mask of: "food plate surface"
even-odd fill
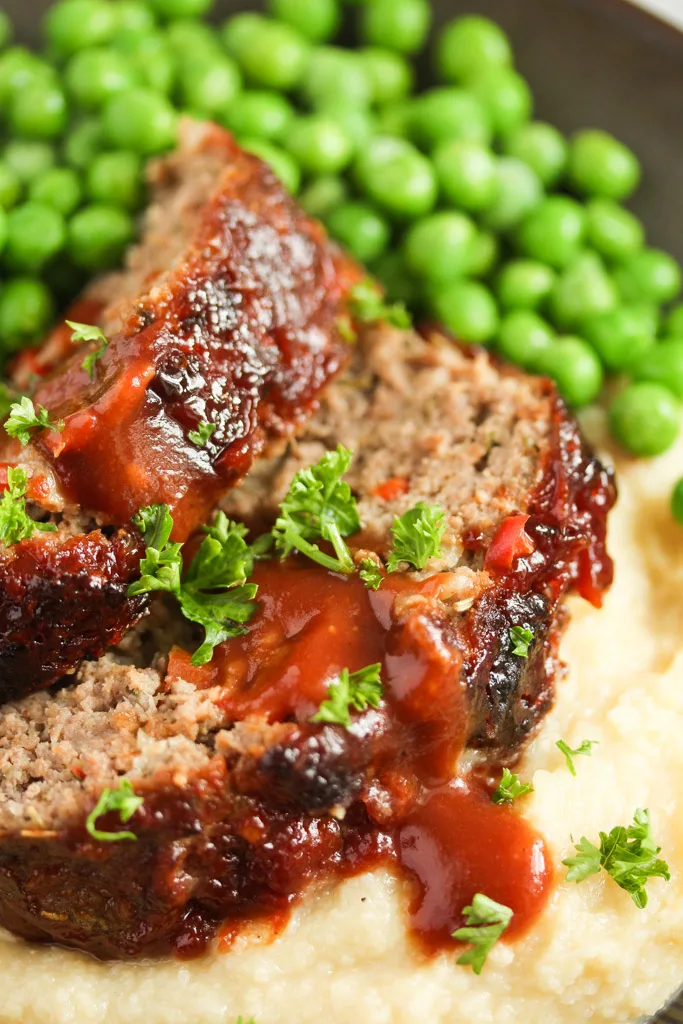
[[[510,34],[520,69],[528,78],[537,99],[537,114],[567,132],[597,125],[612,132],[637,152],[644,167],[644,182],[632,207],[644,221],[652,243],[667,250],[683,262],[683,231],[676,215],[683,190],[683,123],[680,116],[680,98],[683,94],[683,33],[632,6],[624,0],[433,0],[436,27],[459,13],[476,12],[491,16]],[[34,43],[40,14],[49,4],[44,0],[5,0],[4,6],[14,22],[22,41]],[[683,1024],[683,997],[653,1020]],[[234,10],[260,5],[239,0],[217,0],[216,8],[219,19]]]

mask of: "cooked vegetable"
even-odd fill
[[[644,381],[628,385],[612,402],[609,408],[609,424],[614,435],[627,451],[639,456],[653,456],[663,453],[672,445],[679,433],[681,414],[680,406],[673,394],[661,384]]]

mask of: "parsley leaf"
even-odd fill
[[[383,690],[380,677],[381,665],[377,662],[353,673],[349,673],[347,668],[342,669],[339,677],[331,682],[328,688],[328,698],[322,702],[318,711],[310,720],[314,722],[326,722],[343,725],[347,730],[351,724],[350,708],[363,712],[369,706],[378,708]]]
[[[534,638],[534,634],[532,630],[526,626],[515,625],[509,631],[510,640],[513,646],[512,650],[512,654],[519,657],[527,659],[529,655],[529,650]]]
[[[348,484],[341,479],[348,469],[351,461],[351,453],[341,445],[334,451],[329,451],[314,465],[296,473],[285,498],[280,507],[280,513],[273,530],[276,546],[283,558],[294,549],[330,570],[350,574],[354,569],[354,564],[344,538],[358,532],[361,526],[356,503]],[[336,558],[322,552],[313,541],[321,537],[332,544]]]
[[[189,567],[183,574],[182,545],[169,540],[174,523],[167,505],[142,508],[133,520],[143,535],[147,550],[140,566],[141,578],[129,586],[128,594],[132,596],[153,591],[165,591],[176,595],[185,618],[204,627],[206,639],[194,653],[191,660],[193,665],[201,665],[211,661],[215,646],[246,631],[243,625],[253,614],[257,585],[245,583],[253,568],[254,555],[244,539],[247,531],[243,525],[232,522],[222,512],[218,513],[213,525],[204,528],[205,537]]]
[[[15,544],[22,540],[30,538],[36,530],[47,532],[53,532],[57,529],[54,524],[35,522],[26,511],[25,496],[28,483],[27,471],[20,467],[7,467],[7,488],[3,493],[0,499],[0,541],[7,546]]]
[[[441,542],[446,526],[445,512],[440,505],[427,506],[423,501],[400,517],[395,517],[391,531],[393,540],[392,549],[387,564],[389,572],[396,572],[402,562],[407,562],[420,571],[430,559],[441,554]]]
[[[398,328],[406,329],[410,327],[412,323],[411,317],[403,303],[396,303],[390,304],[386,302],[381,289],[377,282],[370,278],[366,278],[353,287],[350,293],[350,310],[352,315],[356,320],[367,323],[382,321]]]
[[[661,849],[655,842],[652,833],[649,811],[644,808],[635,811],[633,825],[614,827],[609,834],[600,831],[600,847],[596,847],[584,836],[576,846],[577,854],[562,861],[568,868],[567,881],[579,882],[603,869],[609,874],[618,885],[630,894],[636,906],[640,909],[645,907],[648,899],[645,887],[649,878],[658,877],[670,880],[670,873],[667,863],[657,857]]]
[[[208,441],[217,429],[215,424],[211,424],[207,422],[203,421],[198,425],[197,431],[188,431],[188,438],[193,444],[200,448],[205,447]]]
[[[510,923],[514,913],[510,908],[496,902],[481,893],[477,893],[473,898],[472,904],[464,908],[466,927],[461,927],[452,934],[455,939],[472,944],[472,948],[463,953],[457,960],[458,965],[471,965],[475,974],[480,974],[491,950]]]
[[[108,788],[104,789],[96,805],[86,819],[86,828],[89,834],[97,840],[110,842],[126,840],[137,841],[137,836],[131,831],[108,832],[97,829],[96,824],[98,818],[110,812],[118,812],[120,820],[123,824],[127,823],[144,802],[142,797],[135,795],[129,780],[123,779],[119,787],[114,790]]]
[[[103,354],[108,344],[108,340],[101,329],[97,326],[66,320],[66,324],[72,328],[71,342],[75,343],[95,341],[99,343],[95,350],[86,355],[80,367],[87,372],[91,379],[94,379],[95,364]]]
[[[583,740],[579,747],[572,749],[563,740],[559,740],[555,743],[559,750],[563,753],[569,770],[572,775],[576,776],[576,770],[573,758],[579,755],[592,755],[592,747],[600,742],[596,741]]]
[[[374,590],[378,590],[382,582],[384,577],[377,563],[371,558],[363,558],[360,563],[360,569],[359,574],[361,579],[365,584],[368,589]]]
[[[13,437],[17,437],[22,445],[28,444],[31,438],[31,430],[36,428],[60,431],[64,430],[64,421],[52,422],[46,409],[39,404],[36,408],[30,398],[24,396],[17,402],[12,403],[10,407],[10,414],[4,425],[6,432]]]
[[[530,783],[521,783],[518,775],[511,773],[508,768],[504,768],[501,780],[498,786],[492,795],[493,802],[497,804],[510,803],[523,796],[534,791],[534,786]]]

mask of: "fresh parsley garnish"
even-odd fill
[[[360,563],[360,569],[359,574],[361,579],[365,584],[368,589],[374,590],[378,590],[382,582],[384,577],[377,563],[371,558],[363,558]]]
[[[169,539],[174,524],[167,505],[145,507],[132,519],[143,535],[146,551],[140,567],[142,577],[128,587],[128,594],[132,596],[152,591],[165,591],[175,595],[185,618],[202,626],[205,631],[205,640],[194,653],[191,660],[193,665],[202,665],[212,660],[214,647],[226,640],[246,633],[243,623],[249,620],[255,609],[254,599],[258,586],[245,583],[253,568],[253,555],[245,540],[246,526],[230,521],[223,512],[218,513],[212,526],[204,527],[205,537],[188,569],[183,574],[182,545]]]
[[[380,287],[372,278],[367,278],[354,286],[350,292],[349,307],[353,318],[361,322],[368,323],[382,321],[398,328],[406,329],[410,327],[412,323],[411,317],[403,303],[387,303]]]
[[[351,724],[350,710],[364,711],[369,706],[378,708],[382,695],[382,685],[380,677],[381,665],[376,663],[350,674],[347,668],[342,669],[339,677],[331,682],[328,688],[328,698],[322,702],[318,711],[310,720],[314,722],[325,722],[339,724],[348,729]]]
[[[31,537],[36,530],[47,532],[53,532],[57,529],[54,524],[37,522],[30,517],[26,510],[25,496],[28,483],[27,471],[20,467],[7,467],[7,486],[0,499],[0,542],[9,546]]]
[[[350,344],[354,344],[357,340],[357,333],[354,327],[350,315],[343,315],[338,317],[336,323],[338,332],[343,340]]]
[[[216,429],[216,425],[203,421],[198,426],[197,431],[188,431],[188,437],[191,442],[198,447],[203,448],[214,433]]]
[[[479,975],[492,948],[509,925],[514,912],[508,907],[494,901],[480,892],[473,897],[472,904],[464,908],[466,926],[460,928],[453,933],[454,939],[471,944],[472,948],[464,952],[457,960],[458,965],[471,965],[475,974]]]
[[[387,565],[389,572],[396,572],[402,563],[408,563],[418,570],[422,570],[430,559],[441,554],[441,542],[446,526],[445,512],[440,505],[427,506],[423,501],[400,517],[395,517],[391,530],[393,543]]]
[[[592,755],[592,747],[598,745],[598,741],[583,740],[579,747],[572,749],[562,740],[557,740],[556,745],[563,754],[570,772],[574,777],[577,774],[573,758],[580,755]]]
[[[344,539],[360,530],[360,521],[356,503],[349,486],[342,478],[350,466],[351,452],[340,444],[335,451],[329,451],[314,465],[296,473],[280,509],[273,531],[276,547],[283,558],[295,550],[333,571],[349,574],[354,570],[353,560]],[[331,543],[336,557],[326,554],[313,542],[318,539],[322,539]]]
[[[41,404],[35,407],[31,399],[24,395],[18,402],[13,402],[10,407],[10,414],[4,425],[5,430],[10,436],[18,438],[22,445],[28,444],[31,438],[31,431],[35,429],[46,429],[60,431],[64,430],[64,421],[52,422],[47,411]]]
[[[110,812],[118,812],[120,820],[123,824],[127,823],[144,802],[143,798],[135,794],[129,780],[123,779],[117,789],[104,788],[96,805],[86,819],[86,829],[95,840],[111,842],[126,840],[136,841],[137,837],[132,831],[125,831],[109,832],[100,830],[95,826],[98,818]]]
[[[530,783],[521,783],[519,775],[511,773],[509,769],[504,768],[501,780],[498,786],[492,795],[493,802],[497,804],[511,803],[523,796],[534,791],[534,786]]]
[[[102,356],[108,344],[108,340],[101,329],[97,326],[66,320],[66,324],[72,328],[71,342],[75,343],[88,342],[98,342],[97,347],[84,358],[81,367],[93,380],[95,371],[95,364]]]
[[[534,638],[534,634],[532,630],[526,626],[522,626],[516,625],[511,628],[509,633],[512,646],[512,654],[519,657],[528,659],[530,646]]]
[[[658,877],[670,880],[670,872],[667,863],[657,857],[661,849],[655,842],[652,833],[649,810],[639,809],[635,812],[633,824],[627,827],[617,826],[608,833],[600,832],[600,846],[596,846],[584,836],[575,846],[577,854],[561,862],[569,868],[566,879],[577,883],[604,869],[618,885],[630,894],[636,906],[640,909],[645,907],[648,899],[645,887],[649,878]]]

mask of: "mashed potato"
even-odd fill
[[[637,806],[650,808],[654,831],[672,870],[672,881],[652,880],[648,907],[641,912],[608,877],[596,876],[578,885],[560,882],[546,911],[525,940],[495,947],[480,978],[455,963],[455,954],[426,960],[417,955],[405,933],[401,885],[384,873],[359,877],[299,909],[284,934],[269,946],[244,943],[230,953],[194,963],[102,964],[71,951],[30,946],[0,932],[0,1022],[8,1024],[235,1024],[239,1015],[262,1024],[462,1024],[576,1024],[579,1020],[623,1024],[656,1010],[683,979],[683,675],[683,532],[668,516],[669,489],[683,466],[683,443],[658,461],[618,464],[621,497],[611,520],[611,550],[617,562],[616,582],[600,613],[573,599],[571,625],[562,650],[572,670],[559,687],[557,704],[519,770],[534,781],[535,793],[525,803],[525,815],[546,835],[558,863],[573,850],[570,836],[596,838],[599,830],[629,823]],[[576,758],[578,776],[573,779],[554,743],[559,737],[576,747],[583,739],[599,740],[591,757]],[[598,421],[587,424],[589,434],[601,430]]]

